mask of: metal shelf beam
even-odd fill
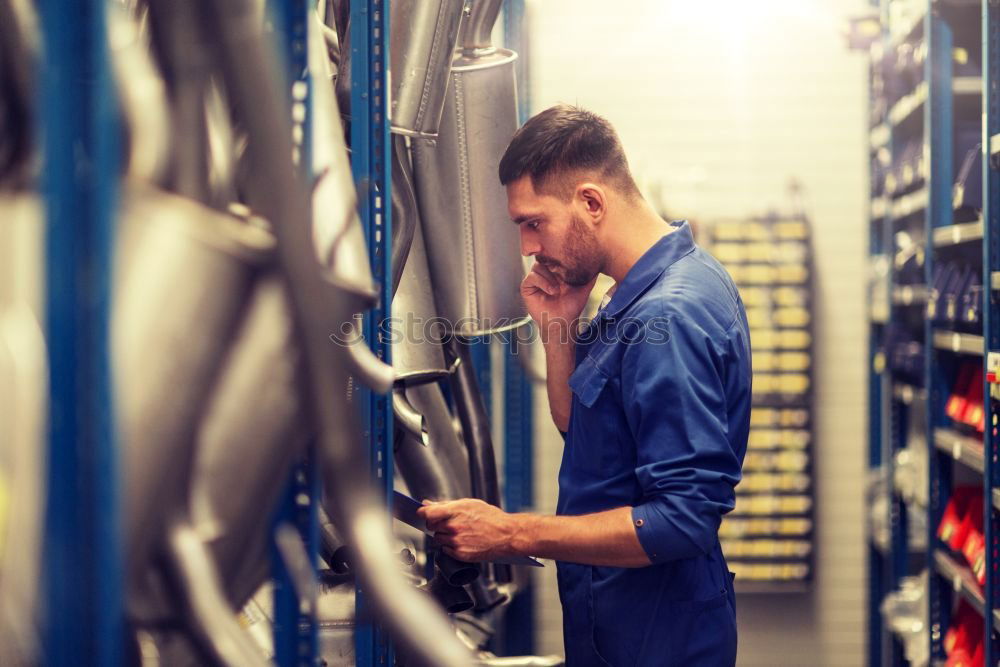
[[[935,330],[932,335],[934,348],[959,354],[983,356],[985,342],[983,336],[968,334],[945,330]]]
[[[934,445],[938,450],[947,454],[955,461],[961,463],[973,471],[983,474],[985,466],[983,446],[981,440],[963,435],[947,428],[939,428],[934,431],[933,437]]]

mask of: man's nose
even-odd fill
[[[521,254],[526,257],[536,255],[541,251],[541,247],[537,240],[533,231],[521,225],[520,230],[520,236]]]

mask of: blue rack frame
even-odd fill
[[[986,378],[992,359],[1000,361],[1000,316],[997,290],[1000,286],[1000,180],[990,143],[1000,131],[1000,15],[992,0],[979,3],[926,0],[920,22],[907,29],[909,40],[923,39],[927,50],[922,81],[927,88],[921,111],[925,157],[929,160],[921,230],[926,235],[924,278],[930,300],[935,263],[946,261],[949,250],[959,244],[976,253],[952,260],[973,262],[982,253],[982,336],[955,332],[925,316],[923,325],[925,401],[928,467],[927,548],[923,556],[930,572],[928,595],[929,630],[927,638],[932,664],[945,659],[944,641],[954,603],[960,595],[981,612],[984,620],[985,664],[994,665],[1000,660],[998,574],[1000,542],[1000,472],[997,424],[1000,410],[991,393],[1000,399],[1000,386]],[[953,190],[957,123],[975,123],[967,82],[953,76],[953,45],[975,50],[981,40],[983,69],[981,89],[983,214],[982,242],[974,233],[962,239],[955,217]],[[915,574],[905,518],[912,509],[893,492],[890,553],[884,554],[869,544],[869,630],[868,661],[870,665],[903,664],[899,643],[889,636],[879,613],[879,603],[905,573]],[[938,525],[957,479],[981,479],[987,560],[985,586],[980,589],[970,569],[953,557],[937,536]],[[874,364],[869,377],[869,465],[892,468],[894,451],[906,444],[906,415],[894,396],[890,373]],[[981,442],[954,430],[945,409],[959,363],[979,358],[984,362],[983,408],[988,420]],[[894,224],[905,219],[916,223],[916,211],[894,216],[894,206],[883,206],[884,218],[880,223],[872,202],[871,256],[892,254]],[[871,361],[884,360],[885,331],[881,323],[871,323]],[[970,35],[971,18],[970,8],[982,17],[982,34]],[[896,126],[888,121],[890,152],[897,148]],[[888,26],[888,1],[880,1],[882,24]],[[898,43],[900,36],[890,39],[886,33],[881,41],[886,47]],[[897,317],[893,309],[889,323]]]
[[[40,76],[41,143],[44,147],[42,180],[46,211],[45,254],[46,305],[45,314],[49,377],[49,434],[43,571],[43,648],[45,665],[121,665],[123,658],[122,556],[119,542],[118,475],[109,356],[110,290],[118,173],[118,131],[114,93],[109,68],[104,3],[94,0],[65,1],[43,0],[38,6],[45,46]]]
[[[359,212],[366,231],[372,269],[379,288],[380,302],[365,316],[364,335],[376,356],[386,363],[391,363],[390,341],[380,334],[386,329],[381,325],[390,315],[391,293],[391,154],[388,77],[389,67],[389,0],[353,0],[350,10],[351,77],[351,127],[352,169],[358,189]],[[393,417],[390,397],[365,391],[368,397],[363,422],[369,448],[371,474],[389,507],[393,488],[393,457],[392,453]],[[393,649],[385,632],[370,620],[372,615],[364,588],[356,588],[356,629],[355,648],[356,664],[360,667],[394,664]]]
[[[308,24],[312,9],[308,0],[281,0],[269,3],[280,52],[284,53],[291,109],[301,131],[293,133],[298,168],[306,179],[312,178],[310,101],[311,83],[308,66],[309,40]],[[274,656],[276,664],[286,667],[315,667],[319,655],[317,622],[314,615],[315,601],[303,606],[283,558],[272,538],[271,548],[274,612]],[[293,470],[272,524],[274,529],[285,523],[296,526],[302,538],[315,574],[317,566],[319,537],[318,506],[321,495],[314,443],[311,442],[304,460]]]
[[[984,122],[982,140],[984,242],[983,247],[983,282],[986,299],[984,326],[985,350],[988,367],[996,351],[1000,351],[1000,305],[996,288],[999,282],[994,279],[1000,275],[1000,174],[993,159],[994,138],[1000,136],[1000,9],[993,2],[983,1],[982,6],[983,118]],[[998,579],[996,554],[1000,551],[1000,480],[1000,439],[997,431],[998,407],[992,397],[990,384],[986,378],[984,393],[987,421],[984,439],[985,516],[985,536],[988,556],[995,555],[989,562],[985,592],[985,615],[993,629],[988,635],[986,664],[995,665],[1000,659],[1000,641],[997,636],[997,628],[1000,623],[996,613],[1000,606],[1000,583]]]

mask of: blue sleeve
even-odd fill
[[[668,324],[657,325],[669,331],[669,336],[645,336],[628,347],[623,357],[622,381],[626,418],[637,448],[636,474],[642,491],[642,501],[632,509],[632,519],[640,542],[651,562],[655,563],[698,556],[714,548],[722,516],[733,509],[735,502],[734,488],[740,478],[740,462],[728,439],[728,403],[725,388],[726,360],[720,356],[710,336],[695,323],[679,317],[671,317]]]

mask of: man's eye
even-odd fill
[[[526,224],[531,229],[537,229],[539,225],[539,221],[532,221]]]

